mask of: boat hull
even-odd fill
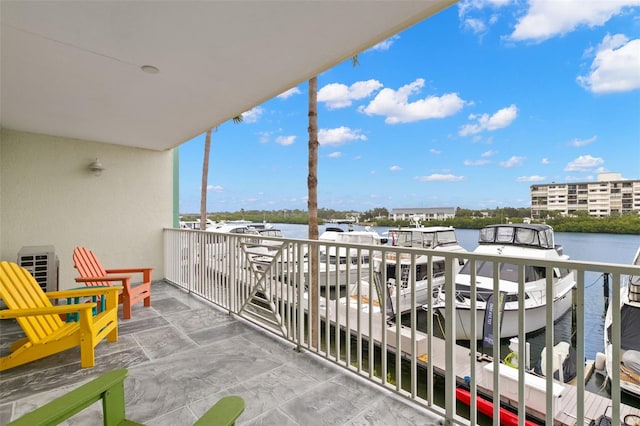
[[[519,315],[517,307],[517,301],[506,305],[504,309],[500,337],[505,338],[517,336],[519,332]],[[456,303],[456,338],[460,340],[471,340],[471,310],[468,304]],[[525,333],[533,332],[546,326],[546,304],[533,307],[526,308],[525,315]],[[571,294],[571,287],[569,287],[560,293],[554,301],[553,307],[554,313],[553,317],[555,321],[559,318],[571,308],[572,301]],[[485,303],[479,303],[476,312],[476,332],[475,339],[480,341],[483,337],[483,328],[486,312]],[[442,303],[434,309],[444,317],[445,313],[444,305]],[[512,308],[508,306],[512,304],[516,306]]]

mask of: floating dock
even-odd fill
[[[356,296],[334,300],[322,300],[320,304],[327,303],[320,311],[322,316],[328,316],[331,324],[346,331],[348,327],[352,335],[359,333],[354,327],[359,323],[361,336],[367,340],[372,337],[374,344],[381,347],[383,332],[386,333],[387,350],[398,352],[396,345],[397,324],[385,326],[379,307],[374,305],[371,314],[374,321],[369,322],[370,303],[362,297],[359,304]],[[577,397],[577,388],[570,384],[563,384],[556,381],[553,388],[554,398],[554,425],[576,425]],[[432,335],[432,354],[427,353],[428,335],[416,330],[416,358],[419,366],[427,369],[428,361],[432,363],[434,373],[444,377],[445,368],[445,340]],[[546,408],[546,378],[526,373],[527,393],[526,413],[544,424]],[[501,402],[514,408],[518,407],[518,370],[500,363],[500,382]],[[493,395],[493,363],[492,358],[476,353],[476,378],[477,392],[486,395]],[[585,390],[584,413],[585,420],[596,419],[607,413],[607,407],[611,406],[612,400]],[[471,368],[470,349],[456,344],[455,364],[457,381],[463,384],[465,376],[470,376]],[[404,357],[411,357],[413,345],[410,328],[401,325],[400,355]],[[622,404],[620,410],[621,418],[628,414],[640,415],[640,409]],[[591,374],[593,367],[592,363],[585,368],[585,374]]]

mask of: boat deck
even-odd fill
[[[118,343],[101,343],[96,349],[96,364],[94,368],[80,369],[78,349],[74,349],[0,373],[0,425],[4,424],[107,371],[124,367],[130,371],[125,383],[126,417],[146,424],[171,426],[190,425],[221,397],[228,394],[237,394],[244,398],[247,407],[238,420],[237,425],[357,425],[372,424],[417,425],[440,424],[442,419],[414,403],[362,379],[310,353],[297,351],[287,342],[231,316],[202,300],[164,282],[154,282],[152,307],[144,308],[140,303],[134,307],[132,319],[120,321]],[[0,353],[6,354],[10,343],[23,334],[14,322],[3,319],[0,323]],[[102,425],[100,405],[94,405],[70,419],[69,424]]]

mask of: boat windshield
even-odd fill
[[[374,245],[379,244],[380,240],[375,238],[375,234],[364,234],[344,233],[340,233],[336,235],[335,241],[339,243],[358,244],[363,244]]]
[[[499,272],[500,279],[514,282],[518,282],[518,265],[507,263],[500,263]],[[526,265],[525,268],[525,282],[531,282],[540,280],[545,278],[545,268],[536,266]],[[476,262],[476,276],[492,278],[493,276],[493,262],[485,261]],[[471,275],[471,262],[467,262],[459,272],[461,274]]]
[[[391,230],[389,231],[392,237],[392,244],[396,246],[407,247],[411,247],[430,248],[458,242],[454,229],[450,230],[425,232],[417,230]]]
[[[545,248],[554,248],[554,240],[552,228],[538,229],[525,227],[507,226],[497,226],[495,227],[487,227],[480,230],[479,237],[479,243],[491,243],[508,244],[534,246]]]

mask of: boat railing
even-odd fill
[[[373,246],[301,239],[261,237],[269,256],[257,256],[259,250],[244,243],[242,235],[227,234],[221,239],[216,233],[181,229],[165,229],[165,278],[172,283],[295,344],[298,349],[310,352],[443,416],[446,424],[477,424],[479,396],[509,402],[523,420],[527,414],[547,423],[583,424],[591,418],[594,404],[588,404],[584,363],[577,362],[575,385],[561,385],[549,373],[543,379],[526,370],[523,361],[514,369],[502,361],[507,354],[496,345],[495,352],[486,354],[483,350],[489,340],[461,344],[456,339],[456,321],[446,321],[456,317],[456,277],[460,260],[472,263],[471,283],[476,282],[475,265],[481,262],[510,263],[518,267],[518,353],[526,354],[525,311],[525,268],[529,265],[546,268],[546,306],[552,306],[554,267],[574,270],[576,283],[572,296],[575,337],[573,344],[579,361],[585,358],[585,316],[595,314],[585,311],[585,283],[602,274],[611,274],[611,288],[617,289],[629,275],[640,275],[640,266],[561,260],[550,260],[388,246]],[[380,260],[382,267],[377,269],[373,262],[341,265],[356,273],[343,275],[335,268],[330,271],[328,257],[324,269],[311,267],[307,262],[319,258],[321,246],[360,254],[365,252]],[[401,281],[401,268],[395,268],[396,277],[388,277],[385,265],[393,259],[403,259],[401,263],[410,265],[408,293],[391,292],[390,278]],[[428,277],[424,288],[416,288],[416,264],[425,261],[431,271],[434,261],[445,259],[444,277]],[[621,424],[622,410],[619,368],[611,373],[611,415],[614,424]],[[462,417],[456,410],[456,389],[463,385],[470,393],[470,415]],[[554,347],[554,308],[547,309],[545,315],[545,347]],[[443,324],[433,314],[433,294],[443,291],[445,300]],[[620,311],[613,309],[613,348],[620,348]],[[400,317],[394,316],[393,307],[409,302],[415,307]],[[501,342],[500,321],[492,321],[491,337],[493,342]],[[471,313],[478,309],[476,285],[469,288]],[[473,313],[470,317],[471,336],[483,326]],[[498,300],[499,268],[494,267],[494,300]],[[620,291],[612,291],[612,306],[620,306]],[[547,350],[546,365],[554,365],[553,350]],[[620,365],[620,350],[613,350],[613,364]],[[493,419],[500,417],[500,404],[493,404]],[[329,285],[330,274],[335,274],[335,288]],[[428,295],[422,310],[422,290]],[[443,380],[430,380],[437,376]]]

